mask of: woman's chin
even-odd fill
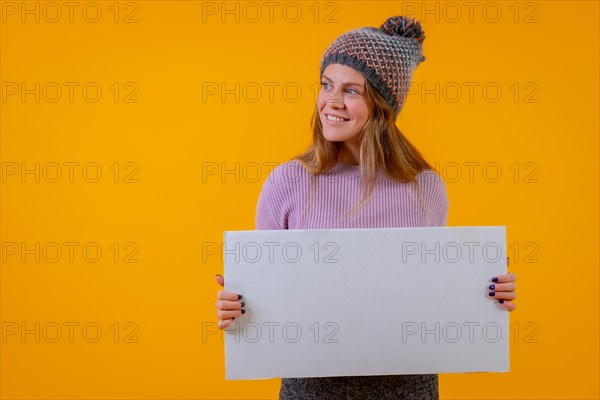
[[[343,135],[340,135],[323,133],[324,138],[328,141],[333,142],[342,142],[348,140],[349,138]]]

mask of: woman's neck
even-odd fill
[[[339,149],[337,161],[348,164],[359,165],[360,163],[360,157],[359,150],[351,148],[342,144]]]

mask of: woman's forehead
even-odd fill
[[[364,85],[365,81],[363,74],[356,70],[348,66],[340,64],[329,64],[323,72],[323,77],[338,82],[338,83],[352,85],[352,84],[359,85]]]

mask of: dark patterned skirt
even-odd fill
[[[438,374],[419,374],[417,375],[397,375],[363,376],[332,377],[316,378],[282,378],[279,396],[279,400],[320,400],[327,399],[360,400],[439,400],[438,379]]]

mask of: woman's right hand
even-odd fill
[[[217,295],[217,299],[215,306],[217,309],[217,315],[219,319],[218,326],[221,329],[225,329],[233,324],[234,318],[239,317],[246,312],[244,308],[245,302],[237,301],[242,298],[242,295],[226,290],[220,290]],[[224,277],[218,274],[217,273],[216,278],[217,283],[224,287]]]

